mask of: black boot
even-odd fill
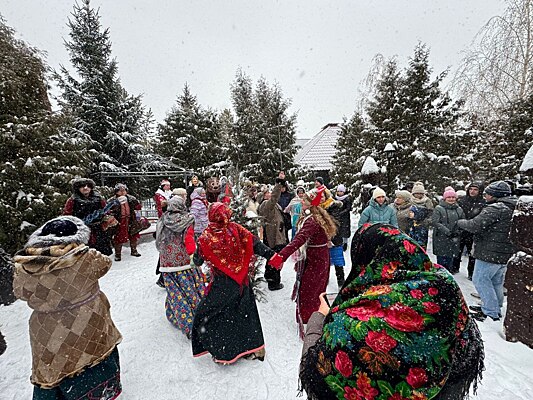
[[[344,274],[344,270],[343,266],[335,266],[335,271],[337,279],[339,291],[342,287],[345,281]]]

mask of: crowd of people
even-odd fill
[[[355,236],[351,232],[352,198],[343,183],[330,190],[318,176],[312,185],[297,181],[294,193],[282,170],[274,182],[262,185],[247,182],[237,196],[244,204],[244,219],[259,219],[262,225],[256,235],[232,219],[234,196],[229,180],[224,182],[225,188],[210,203],[202,182],[194,175],[186,188],[172,188],[169,180],[163,179],[153,198],[158,217],[156,235],[158,284],[166,290],[165,315],[190,340],[194,357],[209,354],[216,363],[231,364],[242,358],[264,360],[266,353],[259,312],[252,286],[259,256],[267,260],[264,275],[269,291],[282,290],[281,275],[283,265],[291,256],[295,263],[296,278],[291,297],[296,303],[296,321],[304,346],[300,370],[301,385],[310,399],[372,398],[387,393],[389,398],[464,399],[482,376],[484,351],[476,321],[501,320],[507,264],[517,247],[531,255],[530,236],[519,234],[524,225],[522,219],[513,229],[512,218],[518,201],[505,181],[469,183],[462,194],[448,186],[437,200],[429,196],[422,181],[396,191],[390,203],[385,191],[376,186],[360,214]],[[30,322],[33,369],[34,399],[64,399],[115,398],[121,391],[118,349],[121,337],[110,316],[108,300],[98,287],[98,280],[110,269],[113,250],[115,262],[121,261],[122,246],[129,241],[132,256],[141,256],[136,249],[143,224],[140,215],[141,204],[121,182],[114,187],[115,196],[105,201],[90,179],[75,179],[62,217],[53,219],[34,232],[25,247],[16,255],[15,294],[34,310]],[[509,290],[509,302],[505,323],[509,340],[532,341],[524,329],[524,320],[531,319],[519,304],[520,289]],[[468,256],[467,273],[481,299],[480,305],[468,307],[453,276],[458,272],[464,251]],[[528,262],[527,257],[513,257],[516,268],[506,276],[519,286]],[[332,267],[340,290],[331,307],[325,293]],[[430,230],[436,264],[426,255]],[[347,250],[351,258],[351,271],[345,271]],[[49,332],[50,324],[62,326],[61,332]]]

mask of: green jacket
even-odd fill
[[[381,223],[390,224],[396,227],[398,227],[396,212],[393,208],[386,203],[380,206],[374,199],[371,199],[368,206],[364,209],[359,220],[358,224],[358,228],[362,226],[363,224],[368,222],[373,223]]]

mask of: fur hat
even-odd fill
[[[339,191],[345,193],[346,191],[346,189],[345,185],[341,184],[339,184],[336,189],[336,191]]]
[[[127,192],[128,191],[128,187],[125,184],[121,183],[117,183],[114,188],[114,190],[115,194],[121,190],[123,189]]]
[[[384,190],[379,187],[377,187],[373,190],[372,194],[372,198],[375,200],[378,197],[382,197],[380,196],[386,197],[386,194]]]
[[[407,202],[411,201],[411,194],[409,191],[405,190],[396,190],[395,193],[396,198],[400,198]]]
[[[186,189],[182,188],[175,188],[174,190],[173,188],[172,195],[175,196],[179,196],[186,195],[187,193]]]
[[[451,197],[457,198],[457,194],[453,188],[451,187],[447,187],[443,194],[443,199],[445,200],[448,198],[453,198]]]
[[[25,248],[34,247],[47,247],[55,245],[75,243],[86,244],[89,242],[90,234],[90,230],[81,219],[77,218],[77,217],[65,215],[52,219],[36,230],[29,238]]]
[[[512,193],[511,188],[506,182],[502,181],[496,181],[491,183],[485,188],[484,193],[486,193],[492,196],[497,198],[511,196]]]
[[[81,188],[87,185],[88,186],[94,191],[95,183],[92,179],[86,178],[76,178],[71,181],[72,188],[72,192],[74,193],[78,193]]]
[[[426,191],[424,186],[422,182],[415,182],[411,191],[412,194],[426,194]]]

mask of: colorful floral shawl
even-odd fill
[[[354,236],[351,249],[352,270],[324,322],[323,334],[314,346],[310,348],[302,363],[301,379],[303,387],[311,399],[383,400],[428,399],[436,398],[461,399],[467,395],[472,381],[475,390],[483,368],[483,346],[477,326],[469,317],[467,307],[459,288],[450,274],[439,266],[432,263],[422,247],[398,229],[384,224],[364,224]],[[443,385],[455,387],[441,398]]]
[[[249,267],[255,262],[253,244],[253,234],[238,224],[230,221],[231,211],[226,204],[216,202],[211,205],[208,212],[209,224],[198,240],[202,257],[207,261],[210,266],[222,272],[234,280],[240,285],[247,284]]]

